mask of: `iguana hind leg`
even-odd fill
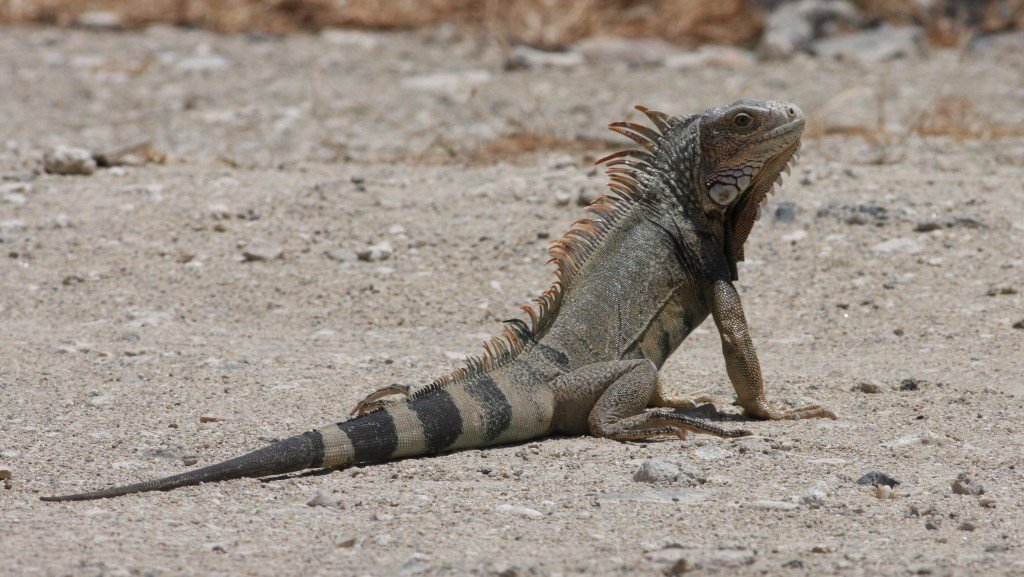
[[[378,389],[368,395],[358,403],[351,413],[351,415],[356,416],[370,412],[393,402],[393,399],[381,399],[383,397],[400,394],[405,396],[409,396],[411,387],[409,385],[394,384]]]
[[[657,368],[649,361],[641,359],[603,362],[586,366],[562,376],[553,383],[558,407],[559,429],[573,432],[582,426],[594,436],[612,438],[618,440],[632,440],[672,435],[682,438],[690,431],[726,437],[749,436],[749,431],[725,429],[709,422],[672,411],[660,410],[645,412],[658,386]],[[576,415],[586,415],[586,423],[581,423]]]

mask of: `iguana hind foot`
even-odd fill
[[[371,393],[359,402],[350,414],[353,416],[361,415],[376,410],[395,401],[392,399],[382,399],[382,397],[401,394],[408,397],[411,389],[410,385],[393,384],[389,386],[381,388]]]
[[[725,438],[730,438],[750,436],[752,432],[742,429],[727,429],[707,421],[671,411],[658,410],[649,412],[613,422],[604,424],[601,429],[600,436],[619,440],[631,440],[669,434],[674,435],[681,439],[685,439],[688,432],[703,433]]]

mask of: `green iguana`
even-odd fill
[[[699,432],[728,437],[750,435],[748,431],[722,428],[687,411],[711,399],[705,394],[689,399],[668,397],[658,376],[658,369],[694,328],[711,314],[720,333],[728,374],[745,415],[765,419],[836,418],[832,412],[815,404],[790,410],[774,407],[766,398],[760,367],[734,282],[747,238],[768,195],[796,155],[805,123],[801,110],[788,102],[744,100],[688,117],[673,117],[638,106],[657,129],[622,121],[609,126],[645,148],[614,153],[598,161],[607,164],[611,193],[594,201],[569,231],[549,248],[558,280],[525,310],[531,321],[507,320],[503,335],[485,344],[485,354],[468,361],[468,365],[415,391],[400,385],[382,388],[359,402],[350,419],[280,441],[236,458],[162,479],[66,496],[42,497],[47,501],[88,500],[238,478],[285,474],[311,468],[332,468],[523,441],[556,433],[630,440]]]

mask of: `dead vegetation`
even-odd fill
[[[40,23],[73,26],[84,12],[105,11],[118,14],[121,27],[136,27],[158,22],[232,33],[256,30],[274,33],[313,31],[332,26],[373,29],[413,29],[447,23],[492,33],[499,41],[557,50],[587,36],[657,37],[686,46],[708,43],[753,46],[763,29],[764,15],[756,0],[349,0],[342,2],[335,0],[0,0],[0,23]],[[945,0],[927,4],[914,0],[854,0],[870,24],[883,21],[900,24],[911,23],[923,25],[930,40],[938,45],[955,46],[974,29],[989,32],[1024,27],[1024,0]]]
[[[519,0],[512,2],[493,0],[352,0],[343,3],[329,0],[0,0],[0,23],[34,22],[72,26],[81,14],[91,11],[109,11],[119,15],[123,26],[132,27],[158,22],[199,27],[230,33],[257,30],[279,33],[316,30],[333,26],[375,29],[411,29],[446,23],[478,28],[481,23],[511,43],[522,43],[545,49],[559,49],[586,36],[605,35],[658,37],[685,45],[708,43],[752,45],[759,36],[763,24],[762,13],[746,0]]]

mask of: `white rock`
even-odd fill
[[[808,234],[805,230],[799,229],[782,236],[782,240],[785,242],[795,243],[808,238]]]
[[[523,67],[532,68],[548,67],[553,68],[573,68],[583,64],[584,59],[582,54],[573,51],[557,52],[539,50],[523,45],[517,45],[512,49],[511,58],[512,64]]]
[[[377,47],[380,42],[380,36],[376,34],[361,31],[344,29],[329,28],[321,31],[320,36],[324,41],[332,45],[365,50],[371,50]]]
[[[897,253],[914,254],[923,250],[923,246],[918,241],[908,238],[894,238],[877,244],[871,247],[872,252],[883,254],[890,254]]]
[[[318,507],[337,508],[340,504],[340,500],[333,494],[325,490],[319,490],[314,497],[307,502],[307,505],[311,507]]]
[[[94,173],[97,167],[96,162],[89,151],[84,149],[64,146],[59,146],[44,155],[44,170],[50,174],[71,175],[90,175]]]
[[[501,504],[496,507],[497,511],[527,518],[536,519],[543,517],[543,513],[534,509],[526,507],[507,504]]]
[[[746,508],[758,510],[787,511],[798,509],[799,505],[795,503],[786,501],[764,500],[757,500],[747,503],[741,504],[741,508]]]
[[[376,262],[389,259],[393,254],[393,249],[391,244],[386,241],[384,241],[357,251],[357,256],[359,260],[370,262]]]
[[[100,30],[110,30],[119,29],[122,25],[121,18],[118,13],[111,11],[87,11],[79,15],[75,20],[76,24],[82,27]]]
[[[185,58],[179,61],[177,65],[179,70],[187,72],[206,72],[226,70],[231,68],[235,65],[229,58],[215,54],[200,54]]]
[[[904,436],[887,444],[891,449],[898,450],[902,450],[915,447],[921,445],[928,445],[941,446],[946,443],[946,437],[937,434],[929,430],[925,430],[920,432]]]
[[[284,250],[281,245],[273,242],[261,239],[255,239],[246,244],[242,252],[243,260],[249,262],[257,262],[272,261],[283,257]]]
[[[485,70],[471,70],[462,72],[444,72],[410,77],[402,80],[400,84],[404,88],[437,94],[458,95],[468,94],[474,88],[485,84],[491,81],[492,77],[491,73]]]

